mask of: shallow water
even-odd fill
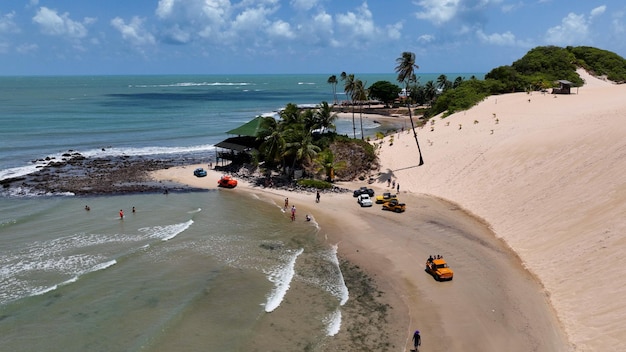
[[[0,262],[0,344],[8,350],[33,351],[43,350],[52,345],[61,350],[169,350],[183,341],[193,350],[237,350],[253,341],[257,348],[260,340],[275,344],[277,337],[286,344],[324,338],[332,333],[340,318],[337,314],[348,295],[338,267],[335,249],[320,246],[317,240],[317,227],[301,218],[292,223],[280,207],[267,200],[230,191],[84,198],[70,197],[12,200],[7,212],[2,214]],[[124,220],[118,219],[119,208],[127,210]],[[137,208],[136,214],[129,211],[132,205]],[[83,210],[88,203],[91,211]]]

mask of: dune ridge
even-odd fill
[[[516,93],[489,97],[468,111],[459,112],[445,118],[436,117],[418,131],[425,164],[417,168],[417,149],[411,133],[396,134],[392,146],[386,139],[380,151],[383,172],[387,172],[401,184],[402,190],[436,196],[456,203],[486,221],[498,237],[502,238],[520,257],[526,267],[540,280],[568,335],[578,351],[609,351],[626,350],[626,325],[622,322],[626,312],[626,279],[623,274],[626,262],[622,252],[625,245],[626,221],[626,125],[623,120],[626,115],[626,85],[617,85],[595,78],[583,70],[577,70],[586,83],[582,88],[573,88],[571,95],[561,95]]]

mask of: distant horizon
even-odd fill
[[[129,73],[127,74],[48,74],[16,75],[4,75],[0,74],[0,78],[29,77],[112,77],[135,76],[247,76],[285,76],[296,75],[325,76],[336,75],[338,80],[340,80],[339,73],[147,73],[137,74]],[[420,74],[429,75],[451,74],[464,75],[470,74],[473,75],[479,74],[484,75],[489,72],[454,72],[442,71],[440,72],[415,72],[418,78]],[[387,73],[383,72],[372,72],[362,73],[349,72],[355,76],[362,75],[398,75],[394,72]]]

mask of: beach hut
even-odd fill
[[[553,88],[552,90],[552,94],[571,94],[571,88],[573,84],[572,82],[565,80],[559,80],[555,82],[559,84],[559,88]]]
[[[260,142],[256,139],[262,129],[261,124],[263,117],[259,116],[254,119],[238,127],[228,131],[225,133],[232,135],[237,135],[234,137],[230,137],[220,142],[215,145],[216,149],[219,148],[222,150],[216,150],[217,162],[221,160],[223,165],[225,159],[231,162],[244,162],[250,158],[250,152],[253,150],[258,149]]]

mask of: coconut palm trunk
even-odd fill
[[[418,166],[424,165],[424,163],[414,123],[412,116],[410,95],[409,93],[410,83],[416,81],[414,69],[420,68],[415,63],[415,54],[411,52],[403,52],[401,57],[396,59],[397,65],[395,70],[398,74],[398,82],[406,84],[406,98],[410,121],[420,158]]]

